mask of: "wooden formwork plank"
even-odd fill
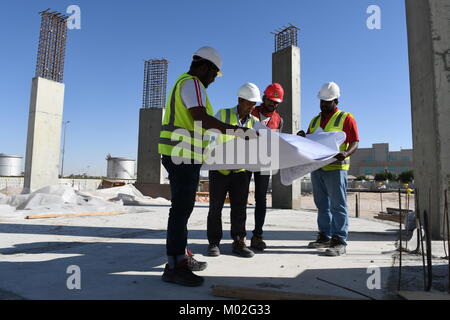
[[[321,295],[302,293],[291,292],[270,290],[264,289],[248,288],[231,286],[217,285],[212,288],[212,295],[219,297],[232,298],[244,300],[357,300],[352,298],[327,295]]]
[[[46,214],[40,215],[26,216],[25,219],[43,219],[50,218],[69,217],[73,217],[90,216],[111,215],[115,215],[122,214],[125,212],[119,211],[110,211],[108,212],[97,212],[81,213],[77,213],[57,214]]]

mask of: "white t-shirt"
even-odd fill
[[[271,119],[271,117],[267,117],[265,116],[260,112],[259,111],[260,118],[260,122],[266,126],[267,126],[269,122]]]
[[[266,126],[267,126],[270,121],[271,121],[272,117],[268,117],[264,116],[261,112],[259,112],[260,120],[260,122]],[[278,129],[271,129],[278,132],[282,132],[283,127],[284,123],[283,118],[281,118],[280,125]]]
[[[191,79],[186,81],[182,84],[181,91],[181,97],[187,109],[194,107],[206,107],[206,91],[203,85],[199,80],[195,79]]]

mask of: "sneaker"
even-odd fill
[[[263,240],[262,236],[258,236],[254,235],[251,240],[251,248],[262,251],[267,247],[266,243]]]
[[[346,254],[346,244],[343,243],[338,236],[333,236],[330,242],[330,247],[325,251],[325,255],[330,256],[340,256]]]
[[[215,257],[220,256],[220,250],[218,245],[214,244],[210,244],[208,247],[207,255],[210,256]]]
[[[308,244],[308,248],[316,248],[314,249],[321,248],[325,248],[330,246],[330,239],[323,234],[324,233],[319,232],[317,238],[317,240]]]
[[[191,271],[202,271],[206,269],[207,267],[207,262],[201,262],[194,259],[194,254],[189,250],[187,250],[187,260],[188,266]]]
[[[199,286],[203,284],[204,280],[202,277],[196,275],[189,269],[188,264],[186,260],[176,265],[174,269],[170,269],[168,264],[166,264],[164,272],[162,276],[162,280],[166,282],[170,282],[184,286],[191,286],[189,287]]]
[[[249,258],[254,256],[254,252],[249,249],[248,248],[245,243],[245,238],[241,239],[239,239],[234,241],[232,246],[233,248],[232,252],[242,257],[244,257]]]

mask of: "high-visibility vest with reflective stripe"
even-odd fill
[[[325,132],[343,131],[344,123],[347,116],[353,117],[353,115],[349,113],[344,112],[339,109],[331,118],[323,130]],[[337,170],[349,170],[350,166],[350,157],[348,157],[342,161],[336,161],[322,168],[322,170],[328,171]],[[320,125],[321,115],[321,114],[313,118],[309,126],[309,131],[311,134],[315,132]],[[344,143],[340,145],[340,151],[345,151],[348,149],[349,143]]]
[[[203,135],[206,130],[199,126],[194,124],[194,120],[186,106],[185,106],[181,97],[181,87],[184,82],[191,79],[197,79],[202,86],[204,86],[197,77],[184,73],[177,80],[169,96],[164,114],[158,147],[158,152],[163,155],[195,160],[195,162],[202,163],[204,160],[204,149],[209,145],[209,139],[204,139]],[[206,94],[206,111],[208,115],[213,116],[213,109]]]
[[[220,116],[221,121],[231,125],[239,125],[238,113],[234,112],[234,108],[230,108],[224,109],[219,110]],[[236,137],[231,135],[221,134],[217,140],[217,144],[225,143],[236,138]],[[249,128],[253,128],[254,122],[259,121],[255,116],[249,115],[249,119],[246,123],[244,127]],[[247,171],[244,169],[239,169],[237,170],[218,170],[221,174],[225,175],[229,175],[232,171],[237,173]]]

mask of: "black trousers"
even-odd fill
[[[187,244],[188,231],[187,228],[188,220],[193,210],[195,203],[196,193],[199,181],[201,164],[178,164],[173,163],[171,157],[167,156],[162,156],[162,162],[169,175],[171,194],[171,207],[169,213],[166,242],[166,251],[168,256],[175,256],[184,255]]]
[[[246,211],[251,173],[246,171],[237,173],[233,172],[228,175],[224,175],[217,171],[209,171],[210,205],[207,221],[207,236],[210,244],[219,244],[223,236],[222,221],[222,210],[227,193],[229,193],[231,208],[231,238],[235,240],[246,237]]]
[[[265,221],[267,205],[267,192],[270,178],[270,174],[264,175],[259,172],[254,172],[255,194],[255,227],[253,231],[253,235],[262,236],[263,232],[263,226]]]

